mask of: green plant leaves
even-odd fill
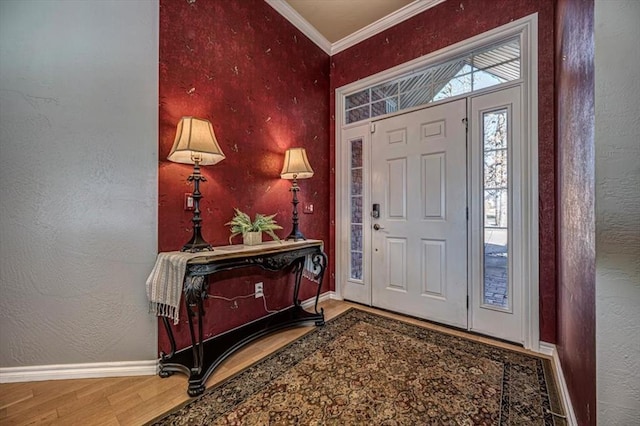
[[[265,232],[275,240],[280,241],[279,237],[275,234],[274,230],[283,229],[274,219],[277,214],[270,215],[256,214],[254,221],[252,223],[250,216],[236,208],[234,208],[235,214],[231,221],[227,222],[225,225],[230,226],[231,234],[229,238],[230,245],[232,238],[240,234],[244,235],[248,232]]]

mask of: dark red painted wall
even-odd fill
[[[579,425],[596,425],[595,307],[595,189],[594,172],[595,168],[594,121],[594,0],[560,0],[557,5],[556,20],[556,88],[558,159],[558,337],[557,347],[577,420]]]
[[[554,53],[553,46],[554,16],[554,0],[485,0],[459,1],[445,2],[333,56],[331,60],[331,169],[335,167],[335,101],[335,89],[352,82],[446,47],[533,13],[538,13],[539,31],[539,176],[540,274],[540,331],[542,340],[554,343],[556,339],[556,301],[555,176],[554,107]],[[331,224],[335,221],[335,201],[332,193],[331,206]],[[334,175],[331,174],[331,186],[334,187]]]
[[[329,142],[328,135],[329,113],[329,57],[262,0],[193,1],[160,0],[160,63],[159,220],[158,239],[159,251],[178,250],[191,236],[191,212],[183,211],[184,193],[192,191],[186,179],[192,170],[191,166],[166,161],[175,136],[176,125],[182,116],[189,115],[210,119],[226,159],[218,164],[201,168],[208,181],[202,185],[203,236],[214,245],[228,244],[229,229],[223,224],[231,219],[235,206],[254,217],[254,213],[278,214],[276,218],[285,229],[278,234],[285,237],[291,229],[291,183],[279,177],[285,150],[294,146],[305,146],[315,174],[313,178],[300,181],[299,201],[314,203],[314,214],[301,214],[301,229],[308,238],[329,240]],[[266,299],[270,309],[281,308],[290,304],[291,277],[281,274],[258,275],[259,271],[237,272],[219,275],[210,292],[230,297],[252,293],[254,282],[264,281]],[[261,299],[240,299],[236,309],[229,301],[207,300],[204,332],[207,336],[226,330],[266,314]],[[179,348],[189,344],[183,309],[177,337]],[[304,282],[301,294],[302,300],[314,295],[313,284]],[[166,339],[162,326],[159,334],[160,348],[167,350]],[[329,290],[329,280],[325,280],[323,291]]]

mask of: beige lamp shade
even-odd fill
[[[304,148],[291,148],[286,151],[285,156],[284,165],[281,174],[281,178],[286,179],[303,179],[312,177],[314,173],[310,165]]]
[[[189,164],[194,164],[196,160],[202,165],[211,165],[222,161],[225,157],[216,139],[212,125],[208,120],[192,117],[182,117],[177,127],[176,137],[168,159],[173,162]]]

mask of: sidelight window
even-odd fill
[[[350,199],[351,203],[350,216],[351,227],[350,236],[350,278],[356,280],[363,280],[363,178],[363,141],[361,137],[350,141],[350,157],[351,161],[350,174]]]
[[[482,113],[483,139],[483,194],[484,198],[483,209],[484,240],[483,273],[483,304],[499,308],[508,309],[510,296],[509,285],[509,265],[508,252],[509,234],[508,230],[509,214],[509,139],[508,110],[504,109]]]

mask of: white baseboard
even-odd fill
[[[132,376],[155,375],[157,372],[158,360],[146,360],[144,361],[106,362],[99,363],[65,364],[32,366],[0,368],[0,383],[6,383],[40,381],[72,379]]]
[[[329,299],[334,300],[338,300],[342,301],[345,299],[336,292],[334,291],[330,291],[332,292],[328,292],[329,296]]]
[[[559,392],[564,411],[566,414],[567,425],[571,426],[576,426],[578,425],[573,408],[562,368],[557,350],[555,345],[541,341],[539,347],[539,352],[552,358],[554,374],[559,388]]]
[[[158,360],[149,360],[147,361],[107,362],[99,363],[63,364],[0,368],[0,383],[6,383],[40,381],[74,379],[153,375],[157,374]],[[338,299],[334,291],[322,293],[319,298],[320,302],[332,299]],[[313,306],[315,302],[315,297],[306,300],[301,304],[306,308]]]
[[[329,292],[322,293],[319,297],[318,301],[319,303],[327,300],[342,300],[340,299],[339,299],[334,291],[327,291]],[[305,300],[301,302],[302,307],[305,309],[315,305],[315,297],[311,297],[311,298]]]

